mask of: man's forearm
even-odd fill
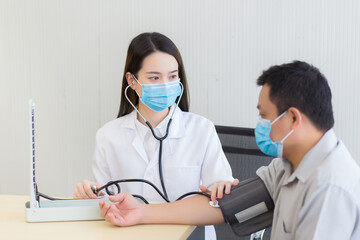
[[[178,224],[201,225],[211,225],[225,222],[220,208],[210,206],[209,202],[209,198],[202,196],[196,196],[194,197],[186,198],[186,199],[170,203],[160,204],[151,204],[144,206],[144,214],[143,223],[169,223]]]

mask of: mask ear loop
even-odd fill
[[[293,133],[295,129],[292,129],[281,141],[282,143]],[[302,121],[302,117],[300,114],[300,121]]]
[[[293,129],[279,142],[283,142],[282,143],[294,132],[294,129]]]
[[[277,121],[284,115],[287,113],[287,109],[286,111],[279,115],[276,119],[271,122],[271,126],[272,125]]]
[[[289,111],[287,110],[280,115],[272,122],[271,121],[271,125],[275,123],[277,121],[284,115]],[[283,143],[294,131],[294,129],[293,129],[279,142]],[[301,117],[300,115],[300,119],[301,121]]]

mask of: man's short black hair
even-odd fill
[[[291,107],[294,107],[298,109],[309,118],[316,127],[320,130],[326,131],[332,128],[334,124],[334,120],[331,100],[332,96],[331,91],[326,78],[317,68],[305,62],[296,61],[286,64],[273,66],[264,72],[257,80],[257,86],[269,85],[270,89],[269,98],[276,105],[279,115]]]

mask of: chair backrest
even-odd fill
[[[254,129],[250,128],[233,127],[223,126],[215,126],[223,148],[223,150],[227,158],[232,169],[233,176],[241,181],[252,177],[256,177],[256,170],[262,166],[267,166],[271,162],[272,158],[262,153],[257,146],[254,133]],[[218,240],[230,240],[234,239],[241,240],[250,239],[250,236],[246,237],[237,237],[232,231],[229,225],[225,224],[220,224],[215,226]],[[267,228],[263,239],[270,239],[271,228]]]

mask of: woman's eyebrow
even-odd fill
[[[154,71],[145,72],[148,74],[159,74],[159,75],[162,73]],[[173,70],[173,71],[168,72],[170,73],[174,73],[179,71],[177,70]]]
[[[159,72],[151,71],[149,72],[145,72],[148,74],[162,74]]]

